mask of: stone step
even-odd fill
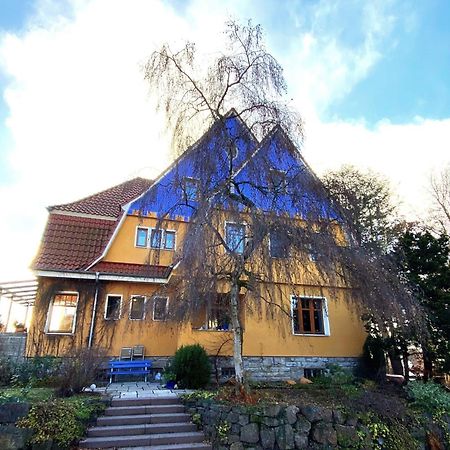
[[[152,447],[173,444],[183,444],[202,443],[205,438],[202,432],[181,432],[179,433],[145,434],[140,435],[120,436],[98,437],[89,437],[79,443],[80,448],[96,448],[127,447],[150,446]]]
[[[172,433],[176,433],[192,431],[196,431],[196,426],[191,423],[162,423],[158,424],[149,424],[127,425],[105,426],[101,427],[99,426],[88,429],[88,437],[128,436],[132,435]]]
[[[178,397],[174,395],[175,396],[162,396],[130,398],[125,398],[113,399],[111,406],[116,407],[130,406],[145,405],[165,405],[180,404],[180,401]]]
[[[190,416],[185,413],[170,413],[168,414],[155,414],[147,415],[149,414],[135,415],[111,416],[102,416],[97,419],[97,425],[100,426],[128,425],[135,424],[166,423],[190,422]]]
[[[155,414],[180,413],[184,412],[184,406],[181,404],[175,404],[173,405],[146,405],[132,406],[114,407],[110,407],[105,410],[105,415],[110,416],[136,415],[151,414]]]
[[[212,450],[212,446],[207,443],[188,443],[184,444],[175,444],[163,445],[151,446],[129,447],[120,447],[121,450]]]

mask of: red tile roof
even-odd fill
[[[138,177],[74,202],[66,204],[51,206],[47,209],[51,212],[61,211],[112,217],[118,217],[121,213],[121,207],[137,197],[150,187],[153,181]]]
[[[151,179],[135,178],[91,196],[68,204],[52,206],[48,208],[50,213],[39,251],[32,264],[32,268],[36,270],[75,271],[84,271],[98,258],[102,255],[122,215],[121,207],[144,192],[152,183]],[[101,263],[96,268],[89,271],[103,271],[111,273],[150,277],[159,277],[167,271],[167,267],[157,266],[146,266],[123,264],[113,266],[109,263]],[[87,217],[80,214],[99,217]]]
[[[109,274],[128,276],[136,276],[150,278],[167,278],[172,269],[171,267],[154,265],[142,264],[118,263],[101,261],[95,265],[89,270],[92,272],[97,272]]]
[[[113,220],[96,219],[76,216],[64,215],[54,213],[49,215],[47,225],[41,243],[41,247],[31,267],[36,270],[84,270],[97,258],[101,255],[109,240],[118,222]]]

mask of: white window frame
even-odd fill
[[[146,249],[158,250],[175,251],[177,242],[177,231],[174,229],[166,229],[154,227],[147,227],[137,225],[135,233],[135,239],[134,244],[135,248]],[[147,236],[146,245],[144,246],[137,245],[137,237],[138,229],[147,229]],[[151,247],[151,242],[152,230],[159,230],[161,233],[161,242],[159,247]],[[165,236],[166,232],[173,233],[174,235],[174,248],[172,249],[165,247]]]
[[[149,240],[150,232],[151,228],[144,226],[140,226],[139,224],[136,228],[135,235],[134,246],[137,248],[148,248],[149,244]],[[137,245],[138,229],[146,229],[147,231],[147,237],[145,246],[143,246]]]
[[[45,328],[45,334],[56,335],[74,335],[76,327],[77,314],[78,310],[79,296],[79,292],[75,291],[57,291],[53,296],[48,308],[46,321]],[[73,329],[69,332],[53,331],[49,331],[50,322],[51,314],[53,310],[54,297],[57,295],[65,295],[68,294],[76,294],[77,298],[75,312],[73,319],[72,328]]]
[[[165,313],[167,317],[167,315],[169,304],[169,297],[167,296],[154,296],[153,299],[152,318],[153,321],[160,322],[164,322],[168,319],[165,318],[163,319],[155,319],[155,311],[156,301],[154,301],[158,298],[162,298],[166,300],[166,304]]]
[[[105,303],[104,318],[106,320],[111,320],[113,321],[120,320],[122,316],[123,296],[119,294],[107,294]],[[119,316],[118,318],[109,318],[106,316],[107,312],[108,301],[109,297],[120,297]]]
[[[227,226],[230,225],[239,225],[244,227],[244,234],[243,245],[244,247],[242,253],[239,253],[234,251],[232,252],[241,255],[245,252],[245,246],[247,242],[247,224],[248,223],[244,222],[225,221],[224,226],[224,235],[223,233],[224,240],[228,248],[229,246],[227,240]]]
[[[292,334],[296,336],[321,337],[328,337],[331,335],[329,319],[328,304],[327,298],[323,296],[297,295],[292,294],[290,297],[291,321]],[[306,333],[294,333],[294,299],[302,300],[300,299],[313,299],[322,300],[322,317],[324,330],[324,334]]]
[[[132,321],[138,321],[145,320],[146,316],[146,312],[147,298],[145,295],[138,294],[134,294],[130,296],[130,303],[129,310],[128,319]],[[132,299],[135,297],[140,297],[144,298],[144,305],[143,307],[144,309],[142,318],[131,318],[132,304]]]

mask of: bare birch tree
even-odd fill
[[[240,387],[244,382],[242,311],[258,314],[264,307],[274,316],[278,314],[291,317],[290,302],[279,285],[289,286],[289,293],[300,294],[305,285],[348,288],[352,286],[354,304],[362,311],[369,311],[380,323],[392,314],[417,316],[417,308],[413,298],[400,282],[390,261],[367,254],[352,236],[351,220],[331,202],[322,184],[303,160],[297,149],[303,138],[303,123],[285,100],[286,84],[280,64],[265,50],[260,27],[229,22],[226,28],[227,52],[216,57],[205,71],[196,66],[195,44],[189,43],[174,53],[167,44],[152,55],[145,67],[145,76],[159,100],[159,107],[165,111],[176,153],[189,148],[173,165],[175,175],[160,182],[160,187],[141,199],[142,211],[157,210],[162,229],[166,218],[188,215],[189,227],[182,245],[177,251],[177,299],[175,303],[179,317],[192,317],[216,300],[218,291],[230,312],[236,381]],[[206,135],[195,141],[206,128]]]
[[[431,194],[433,201],[432,217],[437,224],[440,232],[446,232],[448,236],[450,233],[450,165],[447,165],[440,173],[432,175],[430,180],[431,188]]]

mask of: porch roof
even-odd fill
[[[38,283],[36,279],[30,280],[15,281],[5,282],[0,282],[0,297],[4,297],[9,299],[13,302],[25,305],[33,305],[35,300],[38,286]]]

